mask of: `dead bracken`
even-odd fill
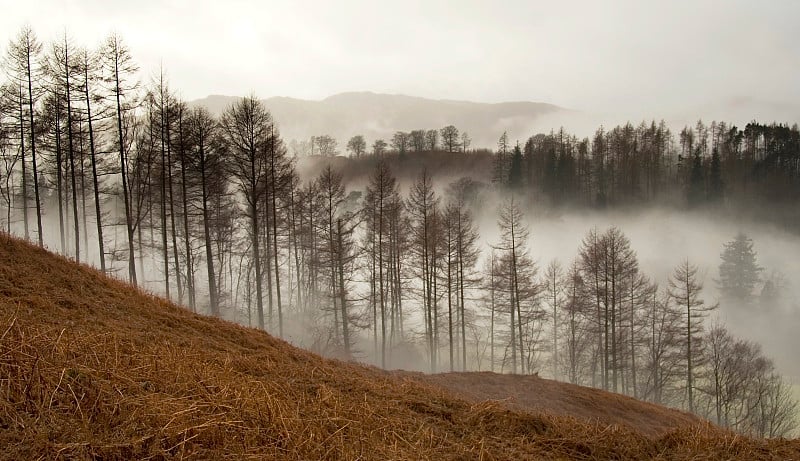
[[[484,459],[800,459],[800,441],[750,439],[690,418],[656,434],[619,424],[610,425],[573,415],[527,412],[504,401],[483,401],[435,386],[448,376],[429,378],[388,373],[371,367],[325,359],[298,349],[263,332],[195,314],[65,259],[0,233],[0,447],[0,459]],[[597,410],[614,404],[616,397],[593,390],[591,403]]]

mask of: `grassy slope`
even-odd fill
[[[161,299],[138,292],[127,285],[0,234],[0,448],[0,459],[463,459],[529,459],[552,458],[603,459],[717,459],[800,458],[799,441],[759,441],[735,436],[706,425],[685,427],[653,439],[626,428],[583,423],[568,417],[531,414],[510,410],[498,402],[475,403],[453,396],[443,389],[362,366],[327,360],[297,349],[262,332],[191,314]]]

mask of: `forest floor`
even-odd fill
[[[482,400],[468,395],[457,375],[423,379],[415,375],[401,376],[366,366],[321,358],[258,331],[196,314],[86,267],[0,234],[0,448],[0,459],[353,459],[495,459],[800,459],[800,440],[756,440],[734,434],[670,410],[627,401],[622,405],[618,396],[551,382],[542,386],[564,387],[541,398],[555,400],[559,392],[575,395],[570,404],[525,407],[506,400]],[[486,390],[505,377],[475,374]]]

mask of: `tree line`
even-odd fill
[[[540,196],[555,204],[579,204],[598,207],[669,203],[697,207],[710,205],[738,207],[756,204],[791,205],[797,200],[800,181],[800,131],[796,125],[749,123],[742,129],[724,122],[713,122],[709,125],[699,121],[693,126],[684,127],[676,138],[663,121],[653,122],[636,125],[629,123],[609,129],[599,127],[593,137],[581,139],[562,130],[533,136],[520,145],[511,146],[505,132],[499,141],[493,169],[493,181],[507,187]]]
[[[682,407],[748,433],[775,437],[791,430],[794,404],[783,381],[756,345],[736,339],[721,325],[704,325],[711,307],[702,300],[702,281],[690,261],[680,263],[663,289],[641,272],[629,240],[619,228],[589,231],[568,268],[554,260],[542,272],[534,261],[522,187],[540,187],[557,197],[592,195],[613,203],[635,190],[658,195],[664,178],[641,167],[638,154],[622,155],[617,148],[639,135],[601,134],[607,158],[570,159],[589,145],[552,134],[510,149],[505,134],[495,157],[495,176],[504,199],[497,215],[497,240],[481,239],[476,213],[483,185],[468,177],[438,185],[425,168],[404,191],[383,156],[387,147],[372,148],[378,159],[363,189],[349,190],[340,173],[328,166],[315,178],[302,178],[271,114],[254,95],[239,99],[217,117],[200,107],[190,107],[169,84],[163,69],[143,84],[138,68],[121,37],[112,34],[94,51],[77,46],[66,36],[45,45],[26,27],[11,42],[2,65],[7,76],[0,100],[0,177],[4,229],[147,289],[156,291],[194,311],[231,319],[272,333],[328,355],[367,360],[386,368],[424,365],[429,371],[486,369],[513,373],[545,373],[555,378]],[[438,130],[418,130],[393,137],[392,149],[466,151],[470,139],[451,126]],[[653,172],[660,172],[669,151],[661,126],[650,133]],[[356,137],[347,144],[355,156],[367,155],[365,141]],[[697,142],[687,141],[687,152],[705,164]],[[592,177],[576,174],[582,161],[594,166]]]

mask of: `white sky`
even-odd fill
[[[143,70],[154,73],[162,61],[172,84],[188,100],[212,94],[242,95],[252,91],[261,97],[280,96],[318,99],[344,91],[370,91],[489,102],[524,100],[548,102],[570,108],[599,112],[633,112],[653,116],[746,99],[800,107],[800,0],[659,1],[623,0],[610,2],[542,1],[364,1],[126,0],[0,0],[0,52],[25,22],[31,25],[43,41],[57,37],[66,30],[78,44],[95,46],[113,29],[123,36]]]

